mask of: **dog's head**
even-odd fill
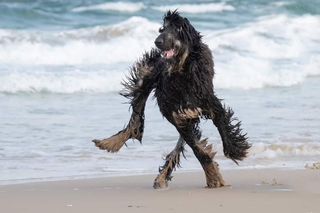
[[[162,57],[167,60],[174,59],[179,61],[183,63],[189,53],[194,47],[194,46],[199,44],[201,37],[199,33],[194,28],[187,19],[180,16],[176,9],[174,12],[168,11],[163,18],[163,26],[159,30],[160,35],[155,39],[155,44],[162,52]]]

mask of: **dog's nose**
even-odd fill
[[[158,37],[155,41],[156,42],[154,42],[157,47],[161,46],[163,43],[163,39]]]

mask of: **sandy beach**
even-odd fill
[[[168,212],[264,212],[316,213],[320,211],[320,170],[303,169],[299,170],[277,170],[273,169],[267,170],[253,169],[255,170],[230,170],[222,171],[224,178],[230,187],[215,189],[205,189],[205,178],[203,172],[176,172],[173,179],[169,184],[169,188],[164,190],[153,190],[152,185],[155,175],[148,175],[75,180],[8,185],[0,186],[0,206],[2,213],[39,212],[51,213],[56,212]]]

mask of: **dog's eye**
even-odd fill
[[[160,27],[162,28],[159,28],[159,33],[162,33],[164,31],[164,27]]]
[[[180,29],[178,28],[174,29],[178,32],[180,32]]]

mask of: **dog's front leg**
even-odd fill
[[[109,152],[118,152],[125,143],[130,138],[139,140],[141,142],[143,134],[144,126],[144,113],[146,102],[150,93],[154,89],[155,85],[155,75],[153,70],[157,55],[151,51],[151,54],[145,54],[142,59],[137,62],[135,66],[131,68],[130,74],[127,81],[123,83],[125,90],[120,94],[131,100],[130,102],[132,109],[132,114],[129,122],[127,126],[116,134],[108,138],[101,140],[94,139],[93,141],[98,148],[105,150]]]
[[[141,104],[140,102],[141,106],[137,108],[141,110],[135,110],[133,111],[129,122],[127,126],[116,134],[108,138],[101,140],[96,140],[98,139],[93,140],[93,141],[98,148],[105,150],[109,152],[118,152],[120,149],[125,143],[130,138],[139,140],[141,142],[143,134],[144,124],[144,110],[145,102]]]

